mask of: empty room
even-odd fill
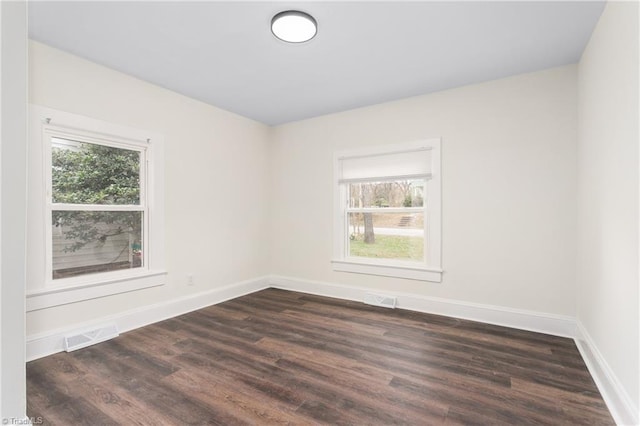
[[[0,415],[3,424],[88,425],[315,424],[330,425],[547,424],[640,425],[640,134],[640,9],[638,1],[389,2],[99,1],[1,1],[0,10]]]

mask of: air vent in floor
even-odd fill
[[[396,297],[389,296],[370,293],[366,293],[364,297],[364,303],[366,304],[383,307],[390,308],[395,308],[397,300]]]
[[[82,348],[105,341],[118,336],[119,332],[116,324],[110,324],[73,333],[64,337],[64,343],[65,351],[69,352],[75,350]]]

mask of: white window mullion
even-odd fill
[[[373,207],[371,208],[346,208],[346,212],[351,213],[377,213],[381,214],[390,213],[420,213],[424,211],[424,207],[400,207],[396,208],[390,207]]]
[[[108,205],[70,204],[54,203],[49,205],[52,211],[102,211],[106,212],[111,211],[144,211],[146,206],[140,205]]]

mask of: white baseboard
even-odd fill
[[[586,365],[615,421],[619,425],[638,425],[640,422],[638,415],[638,407],[634,407],[632,400],[598,349],[593,340],[579,320],[577,323],[577,335],[575,339],[578,348]]]
[[[452,317],[548,334],[565,337],[574,338],[576,334],[575,318],[570,317],[502,307],[438,298],[388,291],[382,291],[386,295],[397,297],[397,308]],[[378,291],[375,289],[278,276],[271,276],[268,281],[271,287],[330,297],[359,301],[363,301],[365,293]]]
[[[267,277],[261,277],[182,297],[178,299],[139,308],[114,315],[97,319],[86,323],[76,324],[71,328],[60,329],[26,337],[26,359],[30,361],[59,352],[64,350],[63,340],[65,335],[79,329],[85,329],[104,323],[115,322],[120,332],[124,332],[180,315],[264,289],[269,287]]]

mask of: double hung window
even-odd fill
[[[47,175],[47,216],[51,221],[49,242],[49,278],[55,281],[83,275],[146,267],[146,239],[148,232],[148,215],[146,197],[146,146],[145,142],[119,141],[112,137],[108,139],[98,138],[85,132],[76,132],[50,127],[44,131],[48,152],[47,158],[50,162]]]
[[[335,270],[440,282],[441,271],[440,263],[440,140],[433,139],[414,143],[371,148],[337,153],[335,158],[336,200],[337,211],[335,220],[336,236],[333,265]]]

